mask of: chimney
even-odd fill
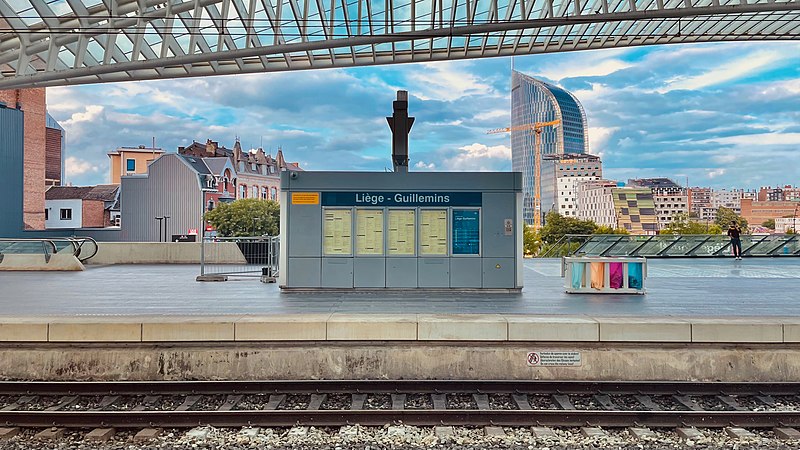
[[[408,117],[408,91],[401,90],[397,92],[397,100],[393,102],[393,115],[387,118],[388,123],[392,132],[392,159],[394,168],[394,172],[408,172],[408,135],[414,122],[414,117]]]

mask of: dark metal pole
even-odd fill
[[[397,100],[393,102],[393,115],[387,118],[388,123],[392,132],[392,159],[394,172],[408,172],[408,135],[414,123],[414,117],[408,117],[408,92],[401,90],[397,92]]]
[[[164,216],[164,242],[169,242],[169,240],[167,232],[167,227],[168,219],[171,217],[169,216]]]
[[[163,217],[155,217],[154,219],[158,221],[158,226],[159,238],[158,242],[162,242],[162,223]]]

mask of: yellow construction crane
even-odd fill
[[[541,134],[544,127],[553,126],[557,126],[561,121],[557,119],[552,121],[532,123],[496,129],[488,130],[486,134],[496,134],[517,131],[524,131],[528,130],[534,132],[534,174],[535,178],[534,187],[534,229],[538,231],[541,227],[541,168]]]

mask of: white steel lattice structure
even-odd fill
[[[0,0],[0,88],[48,86],[149,79],[374,65],[530,54],[655,44],[753,40],[795,40],[800,38],[800,0]]]

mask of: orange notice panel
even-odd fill
[[[296,192],[292,194],[292,204],[318,205],[320,202],[320,194],[317,192]]]

